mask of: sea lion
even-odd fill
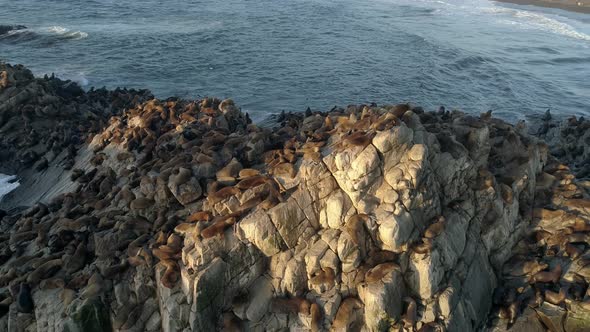
[[[222,315],[221,330],[221,332],[240,332],[244,330],[242,326],[242,321],[232,312],[227,312]]]
[[[416,302],[413,298],[409,297],[405,297],[403,301],[408,303],[406,311],[402,318],[402,321],[406,329],[413,330],[417,320],[417,306]]]
[[[268,182],[269,180],[266,176],[258,175],[250,177],[249,177],[238,182],[235,187],[241,190],[246,190],[248,189],[257,187],[264,184]]]
[[[556,265],[554,269],[552,271],[548,272],[547,271],[539,272],[533,276],[532,275],[531,282],[534,283],[547,283],[551,282],[553,283],[557,283],[561,277],[562,269],[561,265]]]
[[[294,165],[289,162],[285,162],[287,163],[282,163],[278,164],[270,169],[270,174],[274,175],[276,177],[281,177],[294,178],[296,174],[295,170],[293,166]]]
[[[432,239],[438,236],[443,231],[446,224],[446,219],[442,216],[440,216],[435,223],[431,224],[426,230],[424,234],[425,238],[430,239]]]
[[[53,259],[41,265],[27,276],[27,282],[33,284],[38,284],[40,280],[48,278],[53,275],[62,268],[63,264],[62,259]]]
[[[247,168],[240,170],[238,175],[238,179],[242,180],[248,178],[260,175],[260,171],[255,169],[250,168]]]
[[[310,307],[311,321],[310,327],[312,332],[317,332],[321,331],[323,316],[320,306],[316,303],[312,303]]]
[[[174,287],[179,278],[179,267],[177,263],[173,260],[164,260],[160,262],[166,269],[161,279],[162,285],[170,289]]]
[[[85,266],[86,256],[86,245],[82,240],[76,248],[74,253],[67,261],[64,267],[66,273],[71,274],[81,269]]]
[[[140,210],[147,209],[154,206],[155,202],[153,199],[151,199],[143,197],[139,197],[130,202],[130,206],[131,210]]]
[[[208,196],[207,198],[211,204],[215,204],[228,198],[232,196],[237,195],[241,192],[239,188],[235,187],[225,187],[221,189]]]
[[[65,280],[61,278],[53,278],[49,279],[46,279],[41,281],[39,287],[39,289],[48,290],[46,289],[51,289],[64,288],[65,286]]]
[[[214,222],[209,226],[201,231],[201,236],[205,239],[211,238],[222,234],[229,227],[236,223],[236,219],[235,217],[231,217],[226,219],[222,218]]]
[[[559,294],[550,290],[546,290],[545,293],[545,300],[550,303],[555,305],[559,305],[565,301],[567,293],[565,287],[560,288]]]
[[[168,179],[170,184],[177,186],[179,186],[189,181],[192,175],[192,171],[189,169],[182,167],[178,167],[180,168],[175,169],[169,177]]]
[[[17,271],[15,267],[11,267],[8,271],[1,276],[0,277],[0,287],[4,287],[5,286],[11,281],[17,277]]]
[[[31,294],[31,289],[28,283],[21,283],[19,292],[16,299],[17,307],[17,312],[28,313],[32,313],[34,308],[33,300]]]
[[[444,332],[445,330],[444,326],[440,323],[434,322],[430,322],[425,324],[417,331],[420,332]]]
[[[211,213],[207,211],[199,211],[190,215],[186,220],[187,223],[191,223],[205,221],[210,221],[212,217]]]
[[[104,277],[108,279],[112,279],[117,275],[125,271],[128,267],[129,266],[127,260],[123,260],[121,263],[109,266],[102,269],[101,272]]]
[[[218,179],[223,178],[234,178],[234,179],[239,176],[239,173],[243,168],[242,164],[234,157],[229,162],[229,163],[218,171],[217,170],[216,176]]]
[[[392,271],[397,269],[398,270],[400,269],[399,265],[391,262],[389,263],[383,263],[376,266],[368,271],[365,275],[364,279],[366,283],[373,283],[381,280],[388,274]]]
[[[271,312],[288,313],[296,314],[300,313],[305,315],[309,315],[310,311],[310,302],[306,299],[299,297],[295,297],[291,298],[273,298],[271,301]]]
[[[362,319],[357,315],[360,315],[356,312],[361,310],[363,306],[362,302],[356,298],[350,297],[345,299],[341,302],[340,306],[337,312],[330,331],[336,332],[345,331],[360,331],[362,323]]]
[[[96,272],[88,279],[88,283],[84,289],[80,294],[80,298],[84,299],[88,299],[93,298],[99,295],[103,291],[104,285],[104,281],[100,273]]]
[[[332,268],[326,267],[324,267],[321,271],[314,276],[315,277],[310,278],[310,283],[313,285],[327,285],[327,289],[331,289],[335,284],[335,276],[336,278],[335,272]]]
[[[433,240],[431,239],[426,238],[422,238],[422,241],[413,244],[411,247],[413,251],[419,254],[426,254],[430,253],[433,247]]]
[[[353,243],[358,246],[363,242],[365,235],[365,225],[370,219],[369,215],[363,214],[355,214],[350,217],[346,223],[345,228],[346,231],[350,236]]]

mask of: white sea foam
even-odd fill
[[[60,36],[65,38],[77,40],[78,39],[83,39],[88,37],[88,33],[80,31],[72,31],[69,29],[64,27],[58,26],[54,26],[44,29],[46,32],[51,34]]]
[[[19,186],[19,185],[18,181],[14,181],[16,177],[14,176],[7,175],[3,174],[0,173],[0,199],[1,201],[2,197]]]
[[[482,9],[486,13],[505,16],[509,18],[500,20],[500,22],[519,26],[525,29],[536,29],[554,33],[577,39],[590,41],[590,35],[578,31],[569,24],[550,17],[543,14],[529,11],[502,7],[488,7]]]

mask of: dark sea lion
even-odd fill
[[[33,300],[31,294],[31,289],[28,283],[22,283],[19,290],[16,301],[17,305],[17,311],[24,313],[32,313],[34,309],[34,305]]]
[[[425,324],[417,331],[420,332],[444,332],[445,330],[444,326],[440,323],[434,322],[430,322]]]
[[[140,210],[147,209],[154,206],[155,202],[153,199],[151,199],[143,197],[141,197],[134,199],[130,204],[130,208],[133,210]]]
[[[240,332],[244,330],[242,326],[242,323],[240,319],[232,312],[227,312],[222,315],[221,332]]]
[[[38,284],[40,280],[45,279],[50,277],[62,268],[63,264],[62,259],[53,259],[41,265],[27,276],[27,283]]]
[[[169,181],[173,184],[177,186],[181,185],[189,181],[192,175],[192,171],[189,169],[183,167],[179,167],[179,168],[173,171],[169,178]]]
[[[68,260],[65,264],[64,269],[68,274],[72,274],[77,271],[81,269],[85,266],[86,256],[86,245],[82,240],[78,245],[74,253]]]
[[[129,266],[127,260],[123,260],[121,263],[113,265],[106,267],[101,270],[101,274],[106,278],[108,279],[112,279],[117,275],[125,271]]]
[[[65,287],[65,283],[64,279],[60,278],[50,278],[52,279],[48,279],[42,280],[39,286],[39,289],[47,290],[48,289],[52,289],[63,288]]]

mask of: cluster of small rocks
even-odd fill
[[[68,185],[28,209],[10,211],[0,222],[0,329],[15,331],[277,331],[281,330],[342,331],[440,331],[503,330],[524,324],[562,331],[583,331],[588,325],[587,241],[589,204],[587,188],[579,184],[566,167],[549,157],[547,144],[525,133],[526,128],[514,127],[487,114],[476,117],[457,112],[427,112],[407,104],[391,106],[364,105],[335,108],[326,113],[284,114],[275,128],[259,128],[229,100],[206,98],[198,101],[145,99],[143,92],[118,104],[102,104],[108,117],[96,130],[88,131],[67,173]],[[95,92],[82,92],[79,96],[63,97],[63,104],[74,104]],[[117,93],[108,92],[103,100],[117,100]],[[15,106],[0,106],[13,115]]]

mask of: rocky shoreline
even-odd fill
[[[0,172],[19,175],[22,185],[0,203],[6,215],[0,215],[0,330],[15,331],[329,331],[547,331],[587,331],[590,324],[590,254],[588,250],[590,227],[588,120],[553,121],[548,113],[531,136],[523,122],[513,126],[486,113],[478,117],[455,111],[428,112],[411,105],[356,105],[324,111],[282,115],[274,128],[256,126],[230,99],[156,100],[147,90],[82,90],[73,83],[53,78],[36,78],[22,66],[0,65]]]

